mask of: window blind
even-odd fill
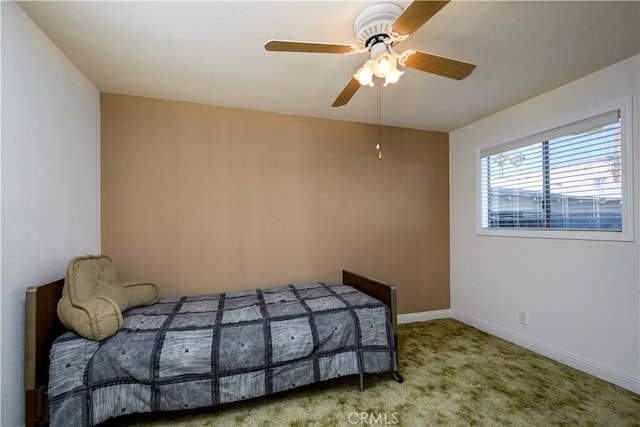
[[[620,111],[616,110],[598,116],[481,152],[482,228],[526,228],[576,230],[622,231],[622,161]]]

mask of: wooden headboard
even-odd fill
[[[48,425],[49,416],[48,403],[49,356],[52,344],[55,339],[67,330],[59,321],[56,310],[58,302],[62,294],[64,279],[60,279],[52,282],[27,288],[26,295],[25,359],[26,427]],[[343,270],[343,284],[349,285],[381,301],[391,310],[394,339],[397,350],[397,326],[396,287],[371,278]]]
[[[26,292],[25,354],[25,358],[26,426],[39,426],[48,424],[48,391],[49,369],[49,351],[54,340],[67,329],[59,321],[56,311],[57,303],[61,296],[64,283],[64,278],[55,281],[37,286],[29,287]]]

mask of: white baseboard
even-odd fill
[[[449,318],[451,317],[451,312],[448,308],[443,310],[439,310],[424,312],[405,314],[401,314],[397,316],[398,324],[404,324],[409,323],[426,321],[438,319]]]
[[[451,309],[447,310],[453,318],[490,334],[506,340],[562,363],[636,393],[640,393],[640,379],[634,378],[606,367],[601,366],[592,362],[588,361],[559,349],[529,338],[490,323]],[[400,315],[398,320],[400,324]]]

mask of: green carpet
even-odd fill
[[[451,319],[399,325],[400,371],[406,382],[398,385],[389,375],[365,376],[365,390],[360,392],[358,376],[338,379],[248,401],[191,411],[135,415],[114,419],[107,425],[154,426],[232,426],[236,425],[259,426],[347,426],[351,425],[454,426],[476,425],[489,426],[563,426],[640,426],[640,396]]]

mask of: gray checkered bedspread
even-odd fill
[[[69,331],[55,341],[51,351],[49,393],[51,425],[56,426],[83,426],[96,424],[116,416],[131,413],[174,410],[209,406],[251,398],[341,376],[363,373],[376,373],[396,370],[395,348],[389,310],[380,302],[346,285],[313,283],[228,293],[162,299],[158,304],[129,310],[124,315],[124,328],[114,336],[101,342],[87,340]]]

